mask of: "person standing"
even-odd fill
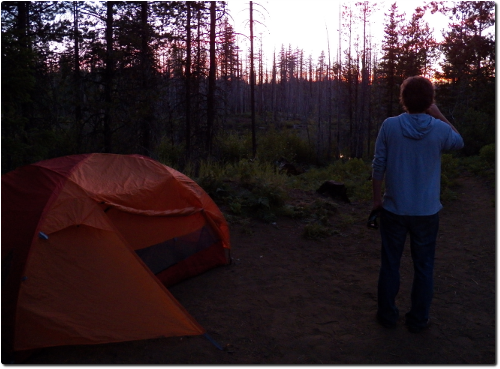
[[[433,294],[433,279],[435,248],[439,225],[440,197],[441,152],[461,149],[464,145],[463,139],[457,130],[443,115],[434,103],[435,91],[432,81],[421,76],[406,78],[400,89],[400,101],[406,112],[398,116],[388,118],[383,122],[376,141],[374,158],[372,164],[373,210],[380,211],[381,261],[378,284],[378,298],[377,321],[386,327],[396,327],[400,315],[395,300],[399,291],[400,281],[399,267],[407,235],[410,234],[410,245],[414,271],[411,295],[411,308],[406,314],[405,323],[410,331],[416,333],[428,327],[430,323],[429,313]],[[385,192],[382,197],[382,187],[385,180]]]

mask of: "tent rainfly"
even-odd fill
[[[19,168],[2,176],[2,362],[17,352],[53,346],[108,343],[161,337],[205,334],[204,330],[170,293],[166,287],[215,267],[229,263],[230,242],[228,226],[220,210],[208,195],[192,180],[175,170],[146,157],[136,155],[82,154],[47,160]]]

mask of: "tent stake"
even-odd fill
[[[220,350],[223,350],[221,346],[207,333],[204,334],[204,335],[214,346]]]

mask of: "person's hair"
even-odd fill
[[[406,78],[403,82],[400,89],[400,102],[406,111],[410,113],[424,113],[434,102],[435,91],[432,82],[427,78],[420,76]]]

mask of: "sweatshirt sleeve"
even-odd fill
[[[379,180],[383,180],[385,175],[387,160],[387,149],[385,135],[385,124],[382,124],[382,126],[377,137],[375,147],[375,151],[374,158],[372,162],[372,175],[373,179]]]
[[[464,142],[462,137],[459,133],[455,132],[452,128],[448,126],[448,131],[449,131],[445,140],[443,144],[442,149],[443,151],[454,150],[458,150],[463,148],[464,146]]]

